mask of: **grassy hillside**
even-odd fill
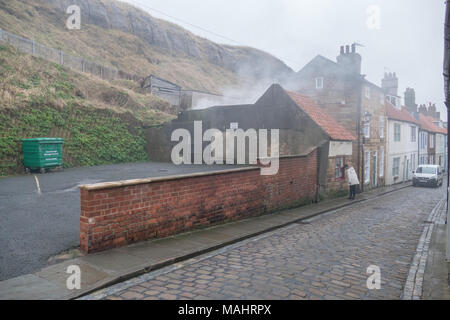
[[[60,48],[73,55],[85,58],[104,65],[121,69],[129,73],[145,76],[152,74],[165,78],[186,88],[221,92],[223,88],[228,88],[238,84],[248,84],[252,81],[251,77],[243,77],[254,70],[257,77],[262,73],[287,72],[292,71],[284,63],[264,52],[255,49],[244,47],[222,46],[197,36],[174,24],[152,17],[146,13],[122,2],[98,0],[90,1],[80,0],[82,21],[81,30],[69,30],[64,27],[67,16],[64,11],[71,1],[41,0],[0,0],[0,28],[37,41],[54,48]]]
[[[172,119],[174,111],[169,104],[151,95],[140,93],[135,83],[126,81],[106,82],[90,76],[73,72],[60,66],[29,55],[21,54],[12,47],[0,45],[0,175],[22,172],[21,138],[40,137],[61,137],[65,138],[64,153],[64,162],[66,167],[147,160],[147,156],[144,149],[145,141],[142,128],[142,124],[156,124]]]

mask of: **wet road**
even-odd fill
[[[314,218],[305,223],[295,224],[191,260],[153,272],[109,288],[90,298],[121,299],[397,299],[401,298],[411,263],[428,216],[445,193],[445,187],[436,189],[428,188],[408,188],[325,215]],[[368,289],[367,284],[367,269],[370,265],[380,267],[381,289]]]
[[[69,169],[42,174],[37,174],[0,178],[0,281],[38,270],[48,264],[48,259],[64,250],[79,246],[79,231],[80,203],[78,185],[108,181],[162,176],[222,169],[230,169],[230,166],[182,165],[178,166],[165,163],[134,163]],[[35,175],[38,179],[42,193],[38,193]]]

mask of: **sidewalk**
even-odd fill
[[[450,263],[445,262],[446,244],[446,231],[445,216],[446,214],[445,203],[442,209],[444,211],[441,215],[441,219],[435,223],[428,254],[426,270],[425,269],[424,277],[422,299],[425,300],[450,300]]]
[[[229,223],[161,239],[147,241],[94,254],[87,255],[72,259],[46,267],[35,273],[21,276],[0,282],[0,299],[73,299],[153,270],[203,254],[254,236],[324,213],[377,197],[412,185],[408,183],[375,189],[358,195],[356,201],[350,201],[346,198],[341,198],[252,218]],[[70,276],[66,271],[69,265],[78,265],[81,270],[81,289],[67,290],[66,285],[66,279]]]

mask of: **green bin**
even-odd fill
[[[30,139],[22,139],[22,147],[24,158],[24,166],[26,171],[28,172],[31,170],[40,169],[41,172],[44,173],[46,169],[49,169],[57,167],[62,167],[62,146],[64,142],[62,138],[34,138]]]

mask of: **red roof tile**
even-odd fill
[[[435,124],[433,122],[433,118],[428,116],[422,115],[424,114],[419,114],[419,120],[421,129],[427,131],[435,133],[447,134],[447,129],[445,128],[441,128]]]
[[[329,135],[332,140],[338,140],[349,141],[356,140],[356,138],[333,118],[316,104],[312,99],[306,96],[295,93],[294,92],[286,91],[289,96],[297,105],[301,109],[310,116],[313,121],[317,124]]]
[[[412,116],[406,109],[402,107],[401,110],[398,109],[393,106],[390,102],[386,101],[386,113],[388,118],[396,120],[419,124],[419,121]]]

